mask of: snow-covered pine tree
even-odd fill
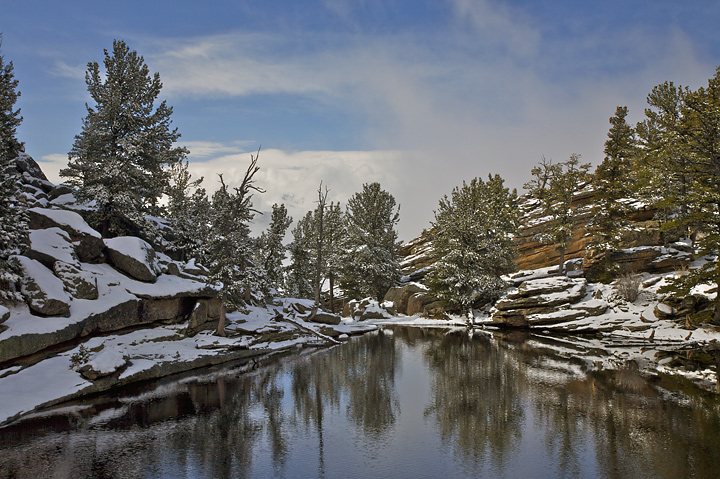
[[[612,125],[608,133],[604,148],[605,158],[595,171],[594,182],[596,193],[596,213],[592,223],[594,230],[592,246],[598,255],[603,258],[604,268],[607,275],[612,275],[615,268],[610,259],[611,253],[616,250],[619,246],[623,231],[627,226],[626,214],[628,209],[626,204],[622,200],[631,196],[632,177],[637,148],[637,143],[635,131],[626,121],[628,110],[626,106],[618,106],[615,115],[608,120]]]
[[[17,128],[22,120],[19,109],[15,109],[15,104],[20,93],[17,92],[18,80],[14,78],[13,62],[5,63],[4,56],[0,54],[0,303],[18,301],[20,297],[14,286],[20,279],[11,256],[20,253],[26,240],[27,230],[27,222],[18,185],[18,174],[14,160],[21,146],[15,136]]]
[[[504,181],[499,175],[489,176],[486,183],[480,177],[453,189],[451,196],[441,199],[432,224],[433,246],[436,260],[427,278],[431,293],[448,305],[460,307],[467,314],[469,323],[474,323],[473,305],[477,301],[497,299],[506,286],[501,276],[515,270],[513,237],[518,227],[519,215],[516,190],[510,191],[504,185]]]
[[[591,177],[589,171],[591,164],[580,164],[580,154],[572,153],[568,161],[556,164],[544,159],[530,171],[535,178],[524,185],[531,195],[540,202],[544,215],[549,216],[550,220],[542,232],[535,236],[542,243],[556,245],[556,250],[560,253],[559,266],[559,272],[563,272],[566,251],[568,244],[572,237],[572,231],[576,221],[576,212],[572,205],[573,197],[590,181]]]
[[[78,199],[82,201],[94,201],[96,207],[94,224],[104,236],[123,234],[126,220],[139,225],[152,235],[152,225],[144,220],[144,214],[157,214],[158,199],[166,191],[170,177],[169,166],[182,160],[188,153],[185,148],[173,146],[180,136],[176,128],[171,130],[172,108],[163,101],[155,107],[162,85],[158,72],[151,76],[142,56],[130,50],[124,41],[114,40],[112,53],[104,49],[104,76],[97,62],[89,62],[85,80],[95,106],[86,105],[87,115],[83,120],[82,131],[76,138],[69,155],[68,167],[59,172],[70,186],[75,187]]]
[[[293,240],[287,248],[290,254],[291,262],[286,269],[286,293],[291,297],[314,299],[317,268],[317,252],[319,224],[319,206],[309,212],[298,222],[293,230]],[[321,261],[321,285],[328,279],[330,287],[330,302],[333,307],[335,281],[338,275],[344,227],[342,210],[339,203],[332,202],[324,207],[323,220],[323,235]]]
[[[713,284],[720,288],[720,111],[720,66],[713,77],[709,79],[707,88],[701,87],[697,91],[686,93],[681,115],[685,134],[684,141],[690,164],[689,173],[690,184],[688,196],[689,211],[686,217],[679,217],[676,221],[695,230],[698,234],[694,245],[700,255],[704,255],[706,262],[700,267],[683,276],[678,277],[669,288],[660,291],[686,295],[695,286],[701,284]],[[720,325],[720,291],[716,295],[713,322]]]
[[[647,99],[648,107],[645,111],[645,119],[637,124],[636,129],[638,137],[638,156],[635,169],[638,176],[637,195],[656,209],[655,217],[662,225],[661,231],[666,238],[676,238],[680,235],[688,236],[688,225],[677,220],[687,217],[689,212],[690,174],[690,156],[687,151],[687,129],[683,120],[684,99],[689,92],[688,88],[677,87],[671,82],[666,82],[653,88]]]
[[[335,311],[334,299],[336,282],[340,268],[342,252],[342,241],[344,237],[344,227],[343,214],[339,203],[331,202],[326,209],[324,222],[325,228],[324,255],[326,266],[325,275],[329,282],[329,306],[331,311]]]
[[[386,293],[400,278],[400,271],[397,250],[399,246],[398,236],[395,228],[399,220],[399,208],[394,197],[376,182],[363,185],[363,190],[355,194],[348,200],[345,217],[345,228],[342,248],[339,283],[342,289],[349,297],[358,299],[369,296],[381,301]]]
[[[5,63],[4,55],[0,54],[0,158],[9,161],[13,160],[20,149],[20,145],[16,138],[16,131],[23,119],[20,115],[20,109],[15,109],[15,104],[21,93],[17,91],[18,81],[14,76],[14,67],[12,62]],[[2,36],[0,33],[0,49],[2,46]]]
[[[313,211],[308,211],[304,217],[298,221],[292,231],[293,240],[288,247],[291,263],[286,267],[285,284],[285,292],[290,297],[306,299],[312,299],[314,294],[313,281],[313,276],[315,261],[312,251],[312,246],[314,243],[315,229],[315,225],[313,217]]]
[[[282,264],[285,259],[287,248],[283,243],[286,232],[293,220],[288,215],[287,209],[284,204],[273,204],[270,224],[265,232],[263,232],[259,239],[259,248],[257,252],[256,262],[264,267],[269,285],[277,290],[281,288],[283,284],[283,268]]]
[[[169,247],[182,261],[196,255],[206,235],[207,226],[210,221],[211,205],[205,190],[201,185],[203,178],[192,180],[188,168],[187,162],[181,161],[170,166],[171,180],[167,191],[168,199],[167,211],[173,234]]]
[[[228,305],[237,308],[241,307],[251,300],[253,291],[265,293],[267,281],[263,267],[252,262],[255,243],[250,236],[249,223],[256,212],[252,207],[252,190],[263,194],[264,190],[256,186],[253,178],[259,169],[257,162],[259,155],[251,156],[251,162],[240,185],[231,190],[219,174],[221,186],[212,196],[212,209],[205,241],[201,244],[201,257],[203,264],[211,271],[207,282],[220,286],[220,295]]]

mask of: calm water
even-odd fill
[[[265,361],[254,371],[226,368],[129,390],[114,398],[102,397],[48,417],[33,419],[0,430],[0,478],[219,478],[228,477],[359,478],[482,477],[495,478],[649,478],[720,477],[720,410],[714,397],[669,393],[659,380],[649,382],[632,369],[585,374],[580,363],[541,355],[518,337],[495,340],[482,335],[471,338],[462,332],[397,328],[392,331],[364,336],[340,347]]]

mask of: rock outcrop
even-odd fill
[[[494,324],[512,327],[522,327],[545,326],[603,314],[609,305],[603,300],[586,297],[587,289],[587,281],[583,278],[570,278],[563,276],[554,276],[545,278],[531,279],[524,282],[518,287],[510,291],[494,305],[492,316],[492,320]]]
[[[14,256],[20,266],[23,275],[21,287],[21,292],[31,310],[35,313],[45,316],[65,316],[69,314],[71,299],[64,289],[63,282],[54,275],[52,271],[38,261],[24,256]]]
[[[157,280],[157,261],[155,252],[149,244],[140,238],[125,236],[105,240],[105,242],[111,263],[116,267],[131,277],[141,281],[154,282]]]

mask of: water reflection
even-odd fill
[[[267,361],[255,372],[242,365],[126,391],[122,397],[100,397],[48,418],[39,417],[0,429],[0,478],[181,477],[197,478],[234,477],[498,477],[580,477],[637,478],[716,477],[720,454],[720,413],[716,397],[695,392],[681,394],[669,378],[648,379],[632,366],[619,371],[586,372],[581,361],[552,355],[551,340],[517,335],[494,337],[457,330],[396,328],[392,331],[362,337],[340,347]]]

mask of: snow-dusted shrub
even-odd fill
[[[615,288],[616,292],[620,295],[621,298],[628,302],[634,302],[639,295],[642,282],[641,275],[634,273],[625,273],[620,275],[616,281]]]

